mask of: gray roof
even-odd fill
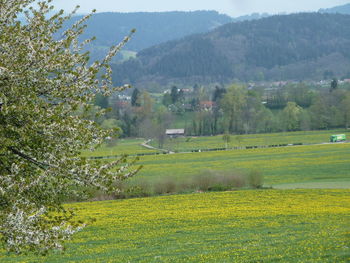
[[[181,135],[185,133],[185,130],[183,129],[167,129],[166,132],[167,135]]]

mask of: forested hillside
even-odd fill
[[[303,13],[301,14],[281,15],[250,21],[231,23],[222,26],[208,33],[193,35],[180,40],[172,41],[140,51],[135,59],[130,60],[120,65],[114,65],[115,74],[114,79],[116,83],[130,82],[134,84],[177,82],[179,83],[230,82],[235,79],[243,81],[258,80],[296,80],[319,79],[348,76],[350,69],[350,16],[337,14]]]
[[[342,6],[337,6],[332,8],[324,9],[320,9],[319,12],[324,13],[335,13],[346,14],[350,14],[350,2],[349,4],[341,5]]]
[[[135,28],[136,32],[131,41],[125,46],[124,50],[138,51],[160,43],[184,37],[191,34],[207,32],[221,25],[231,22],[232,18],[226,15],[220,14],[215,11],[195,11],[193,12],[152,12],[122,13],[98,13],[93,15],[87,23],[87,28],[84,34],[82,34],[81,39],[96,37],[96,39],[89,48],[92,54],[92,59],[97,59],[107,52],[110,46],[115,44],[130,32],[131,29]],[[81,16],[74,16],[66,26],[71,25],[83,17]]]

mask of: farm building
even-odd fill
[[[183,129],[166,129],[166,135],[172,138],[176,137],[180,137],[185,135],[185,130]]]

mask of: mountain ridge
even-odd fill
[[[346,14],[350,14],[350,3],[346,4],[343,5],[337,6],[330,8],[324,9],[320,9],[319,12],[324,13],[333,13]]]
[[[115,83],[130,82],[134,84],[152,82],[166,83],[171,81],[190,82],[194,80],[229,82],[235,79],[242,81],[259,80],[279,80],[292,79],[296,80],[309,79],[322,79],[326,71],[336,76],[346,75],[350,68],[350,16],[337,14],[305,13],[287,15],[277,15],[257,20],[225,24],[208,33],[191,35],[178,40],[171,41],[142,50],[137,54],[137,58],[113,67],[117,73],[115,77]]]

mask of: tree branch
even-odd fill
[[[43,170],[45,170],[49,167],[53,167],[52,166],[46,163],[42,162],[40,162],[29,156],[16,149],[12,147],[8,147],[9,150],[16,155],[21,157],[33,164],[34,164]]]

